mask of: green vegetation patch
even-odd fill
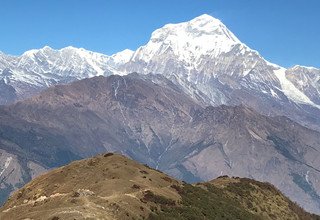
[[[158,205],[160,205],[160,210],[157,210],[150,215],[149,219],[153,220],[164,219],[209,219],[231,219],[229,220],[238,219],[242,219],[246,220],[255,219],[262,219],[258,216],[254,215],[243,208],[240,203],[229,197],[220,189],[210,184],[205,184],[203,187],[190,185],[191,184],[186,184],[182,187],[176,186],[172,186],[172,188],[176,189],[182,198],[180,204],[171,205],[163,204],[163,202],[153,201]]]
[[[152,202],[162,206],[174,206],[176,204],[174,200],[169,199],[163,196],[157,195],[152,192],[149,190],[148,190],[144,192],[144,197],[140,200],[145,203],[146,202]]]

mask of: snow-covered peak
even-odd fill
[[[239,39],[232,33],[231,33],[225,25],[218,19],[206,14],[199,16],[188,22],[188,26],[192,28],[191,30],[197,32],[216,35],[217,34],[221,35],[225,35],[227,38],[235,43],[241,43]]]
[[[111,56],[113,59],[114,63],[121,64],[127,63],[132,57],[134,53],[134,51],[127,49],[124,50],[115,54]]]
[[[290,69],[297,70],[305,69],[308,70],[320,70],[314,67],[308,66],[296,65],[294,66]]]
[[[47,52],[47,53],[52,51],[55,49],[52,49],[52,48],[48,46],[44,46],[44,47],[39,49],[35,49],[29,50],[23,53],[22,56],[22,57],[25,56],[33,56],[40,52],[43,53],[43,52]]]
[[[241,45],[246,49],[247,47],[239,41],[237,37],[232,33],[228,29],[221,21],[206,14],[198,17],[190,21],[176,24],[168,24],[161,28],[153,32],[150,40],[147,45],[139,48],[136,52],[133,58],[135,60],[141,60],[148,62],[156,55],[172,53],[180,60],[190,64],[196,63],[202,56],[207,55],[214,58],[222,53],[230,52],[235,45]]]
[[[99,53],[90,51],[83,48],[78,48],[71,46],[66,47],[59,49],[54,49],[48,46],[44,46],[43,48],[39,49],[34,49],[24,52],[21,57],[31,57],[35,55],[47,55],[58,54],[62,54],[71,55],[69,54],[77,55],[81,57],[93,56],[97,57],[98,56],[108,57],[109,56]]]
[[[37,73],[43,75],[54,72],[57,75],[54,77],[72,77],[80,79],[86,77],[90,77],[98,75],[103,75],[106,70],[107,66],[107,62],[110,58],[110,56],[86,50],[86,49],[70,46],[57,50],[46,46],[40,49],[30,50],[26,52],[21,56],[17,57],[18,63],[16,67],[24,71]]]
[[[31,49],[33,50],[29,50],[23,53],[22,56],[23,57],[30,57],[35,55],[39,50],[37,49]]]
[[[217,26],[218,25],[222,24],[222,23],[219,19],[215,18],[214,17],[207,14],[203,14],[191,20],[190,22],[202,22],[200,23],[206,22],[204,23],[209,22],[215,22]]]

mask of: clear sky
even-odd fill
[[[57,49],[70,45],[104,53],[109,55],[127,48],[134,50],[148,41],[153,30],[162,26],[167,23],[176,23],[189,20],[199,15],[206,13],[218,18],[243,42],[252,48],[259,51],[267,60],[287,67],[296,64],[320,67],[320,0],[0,0],[0,51],[10,54],[18,55],[29,49],[40,48],[47,45]]]

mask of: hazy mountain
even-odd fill
[[[61,85],[55,86],[30,99],[2,108],[0,116],[0,135],[1,147],[6,153],[2,161],[18,158],[3,168],[4,177],[2,188],[9,191],[30,179],[31,174],[27,164],[33,163],[42,170],[62,165],[78,158],[91,156],[106,151],[116,151],[188,182],[205,181],[224,175],[247,177],[270,182],[291,198],[309,211],[319,212],[320,202],[320,191],[319,178],[320,134],[304,127],[284,117],[270,117],[264,116],[245,106],[233,106],[206,107],[193,99],[179,87],[161,75],[145,75],[131,74],[127,76],[96,77],[75,82],[69,85]],[[28,179],[24,178],[16,169],[10,172],[11,166],[21,166]],[[12,174],[18,176],[15,183],[7,181]]]
[[[54,170],[37,178],[15,193],[0,210],[0,219],[55,219],[172,219],[242,219],[246,220],[255,219],[320,219],[320,217],[305,212],[282,194],[270,184],[258,182],[248,179],[221,177],[213,181],[191,185],[176,180],[156,170],[151,169],[127,158],[119,155],[106,154],[93,158],[74,162],[69,165]]]

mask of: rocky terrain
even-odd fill
[[[320,136],[318,132],[306,128],[284,117],[267,117],[245,106],[230,106],[208,107],[203,103],[194,100],[179,87],[161,75],[147,75],[132,74],[125,76],[96,77],[75,82],[69,85],[57,85],[29,99],[1,108],[0,117],[0,145],[3,152],[1,161],[9,161],[2,164],[2,200],[13,190],[29,181],[33,176],[53,167],[61,166],[71,161],[105,152],[118,152],[140,162],[188,182],[207,181],[222,175],[245,177],[272,183],[291,199],[310,211],[318,213],[320,205],[320,170],[319,157]]]
[[[51,171],[35,179],[13,194],[0,211],[0,219],[26,219],[39,220],[48,219],[52,220],[67,219],[187,219],[302,219],[320,219],[319,216],[309,214],[292,202],[275,188],[271,184],[258,182],[249,179],[222,177],[209,182],[191,185],[172,178],[158,171],[119,155],[108,153],[94,158],[72,162],[68,165]]]

